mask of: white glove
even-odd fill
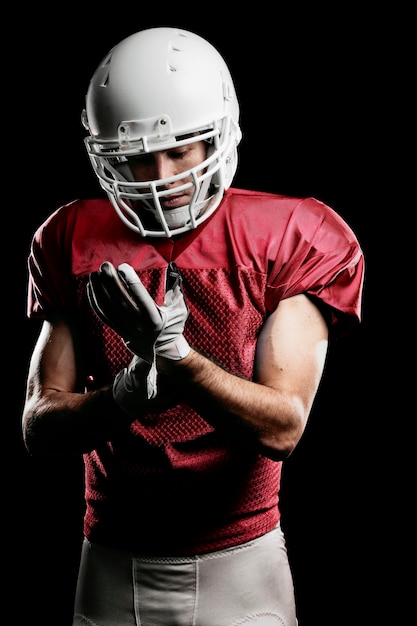
[[[156,397],[156,353],[171,360],[180,360],[189,354],[191,348],[182,333],[189,313],[181,289],[181,276],[175,264],[170,262],[167,270],[165,299],[163,306],[158,306],[149,294],[133,268],[125,262],[116,269],[110,262],[104,262],[98,271],[90,274],[87,290],[90,304],[102,321],[108,325],[120,335],[131,351],[152,365],[148,375],[149,397]]]
[[[138,418],[145,413],[163,411],[176,404],[172,393],[166,389],[158,394],[156,390],[149,387],[150,381],[148,380],[149,364],[135,354],[129,365],[118,373],[115,378],[113,384],[113,396],[116,402],[123,411],[132,418]]]
[[[187,356],[190,351],[190,347],[183,334],[185,323],[188,317],[188,311],[181,288],[181,279],[178,269],[174,263],[169,264],[167,272],[165,298],[162,306],[157,305],[146,290],[136,273],[130,265],[123,263],[117,268],[117,272],[125,284],[139,309],[139,315],[134,336],[126,340],[126,344],[134,352],[149,362],[153,362],[154,358],[148,360],[140,347],[149,341],[149,332],[153,337],[153,344],[156,354],[172,360],[179,360]]]

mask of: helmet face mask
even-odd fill
[[[113,48],[96,71],[90,83],[82,122],[90,134],[85,138],[86,149],[101,186],[106,192],[118,215],[128,227],[144,236],[169,237],[195,228],[212,214],[221,202],[225,190],[230,186],[237,167],[237,146],[241,137],[238,121],[239,108],[230,73],[221,56],[208,42],[193,33],[173,28],[153,28],[131,36]],[[171,150],[197,141],[205,141],[207,145],[206,157],[201,163],[169,178],[145,181],[135,181],[128,160],[148,153]],[[161,198],[184,190],[192,190],[192,197],[188,205],[169,211],[161,208]],[[175,186],[167,189],[172,182]]]

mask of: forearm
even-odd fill
[[[186,402],[202,415],[206,421],[216,428],[221,429],[225,434],[246,445],[257,448],[264,454],[276,460],[286,458],[292,451],[302,435],[308,415],[306,408],[297,398],[256,382],[246,380],[229,373],[196,351],[192,350],[188,356],[178,361],[159,360],[158,368],[170,377]]]
[[[25,445],[30,453],[37,456],[50,455],[66,455],[79,454],[93,449],[128,427],[131,420],[117,405],[113,399],[111,385],[101,389],[84,393],[78,393],[50,390],[37,398],[33,397],[27,402],[23,416],[23,432]]]

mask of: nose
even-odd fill
[[[164,179],[174,175],[177,173],[174,163],[168,156],[167,154],[163,152],[154,153],[154,179]]]

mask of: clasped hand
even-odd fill
[[[98,272],[91,272],[87,288],[88,298],[93,309],[102,321],[118,333],[131,351],[151,366],[148,376],[148,397],[156,397],[156,354],[172,360],[180,360],[190,352],[190,347],[183,334],[184,328],[189,314],[181,287],[181,276],[175,264],[170,262],[167,270],[165,299],[162,306],[157,305],[144,286],[134,269],[126,263],[119,265],[117,269],[109,262],[103,262]],[[123,389],[134,389],[138,387],[134,380],[123,380]],[[131,367],[123,370],[125,376],[133,376],[137,368]]]

